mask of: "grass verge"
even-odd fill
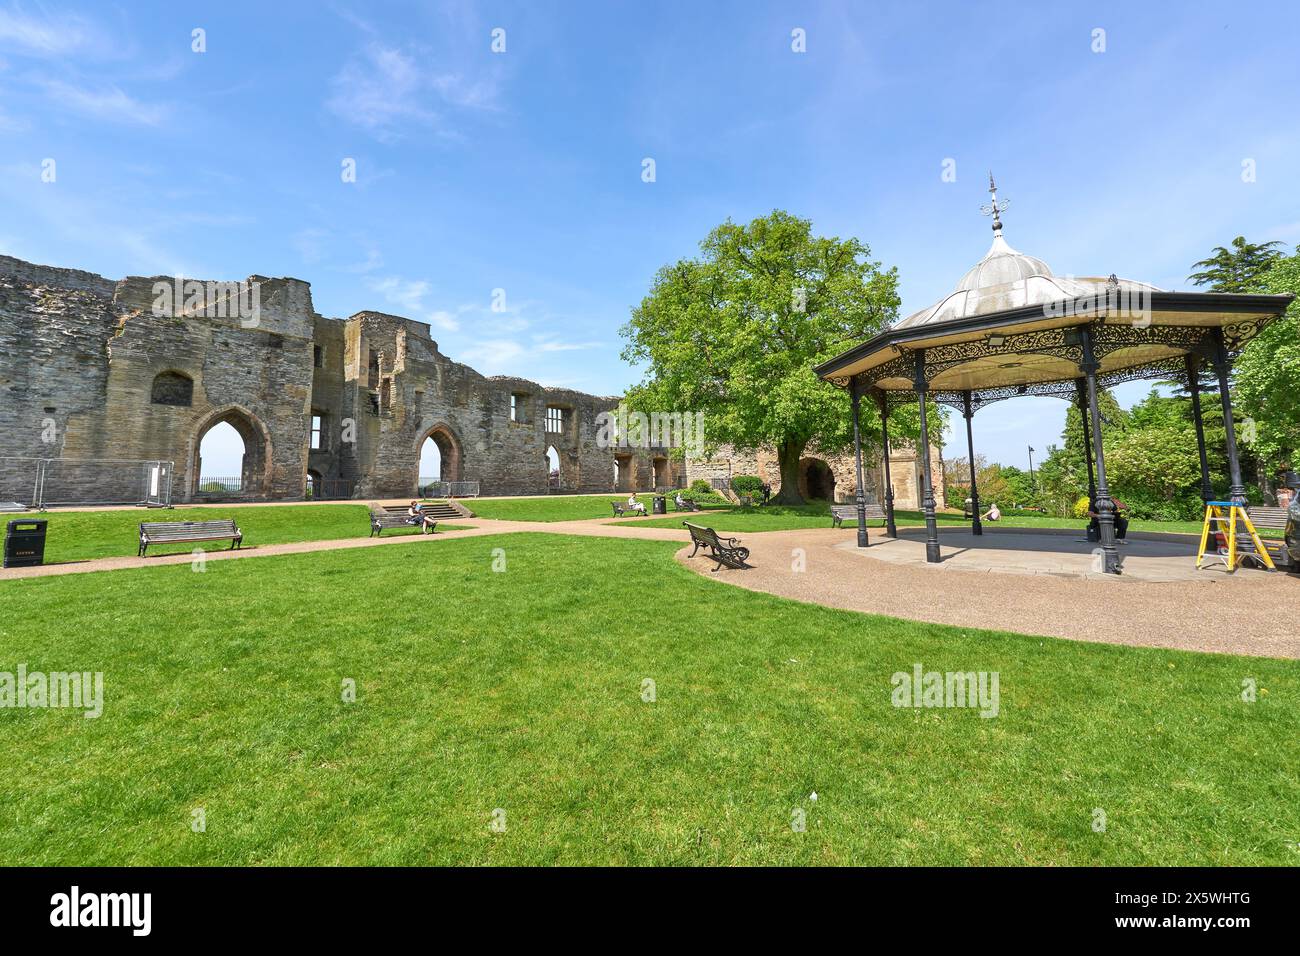
[[[24,516],[48,520],[45,564],[60,563],[137,554],[139,540],[138,523],[160,521],[198,521],[234,518],[243,534],[243,547],[285,543],[367,537],[370,531],[368,506],[361,504],[307,504],[303,505],[233,505],[227,508],[132,509],[89,511],[54,511],[41,515]],[[191,551],[195,545],[150,545],[148,555]],[[419,533],[417,529],[384,530],[384,536]],[[211,549],[228,548],[229,542],[207,542],[198,546]],[[456,530],[469,525],[439,524],[438,530]]]
[[[1292,662],[1069,642],[916,623],[796,603],[706,579],[673,562],[674,543],[536,533],[210,563],[201,575],[184,565],[3,582],[0,593],[20,613],[0,615],[0,669],[103,671],[104,715],[91,721],[72,710],[0,709],[0,863],[7,864],[1261,864],[1294,865],[1300,818],[1293,787],[1300,772],[1300,674]],[[890,675],[924,669],[999,673],[999,716],[984,720],[974,710],[894,708]],[[633,584],[643,593],[642,614],[612,602]],[[1246,677],[1260,688],[1254,704],[1240,699]],[[196,808],[205,810],[206,833],[190,830]],[[356,703],[342,700],[343,681],[356,681]],[[505,832],[489,829],[494,811],[504,810]],[[1105,833],[1092,830],[1097,808],[1107,815]],[[790,825],[803,811],[805,833]]]

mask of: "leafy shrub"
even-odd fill
[[[714,490],[711,484],[706,479],[697,479],[690,484],[689,490],[695,495],[709,495],[714,494]]]
[[[1072,507],[1073,518],[1081,519],[1087,518],[1091,507],[1091,503],[1089,497],[1085,495],[1079,498]]]
[[[1199,496],[1190,493],[1171,497],[1162,496],[1146,491],[1121,488],[1112,493],[1128,506],[1128,517],[1147,520],[1170,521],[1197,521],[1203,516],[1203,506]]]
[[[731,489],[738,495],[761,495],[764,481],[756,475],[736,475],[731,480]]]

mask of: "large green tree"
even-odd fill
[[[1258,291],[1263,276],[1282,255],[1279,249],[1282,242],[1248,243],[1242,235],[1232,239],[1231,249],[1220,246],[1215,248],[1211,256],[1194,264],[1195,271],[1188,277],[1196,286],[1210,286],[1210,291],[1243,293]]]
[[[824,451],[840,450],[851,440],[849,404],[845,390],[818,380],[811,367],[880,331],[896,317],[899,303],[896,269],[883,269],[861,240],[814,236],[810,222],[779,210],[744,225],[725,221],[701,242],[701,256],[663,267],[622,332],[626,340],[623,359],[645,367],[645,381],[628,393],[629,406],[642,411],[704,412],[704,449],[726,444],[747,450],[769,445],[776,449],[782,478],[777,502],[798,504],[798,462],[811,442]],[[906,413],[891,419],[891,436],[915,435],[913,418]],[[864,427],[879,434],[873,402],[863,402]],[[941,434],[942,422],[936,413],[932,435]]]
[[[1292,302],[1283,318],[1267,327],[1249,343],[1235,363],[1234,373],[1237,408],[1247,420],[1242,430],[1243,441],[1257,459],[1265,476],[1297,463],[1296,456],[1300,446],[1300,301]],[[1300,295],[1300,249],[1297,254],[1278,260],[1263,278],[1257,291]]]

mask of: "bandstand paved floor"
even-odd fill
[[[986,527],[984,535],[974,536],[968,529],[940,531],[941,563],[935,566],[938,570],[1085,577],[1122,583],[1134,581],[1161,582],[1204,580],[1218,575],[1226,577],[1224,566],[1210,567],[1219,560],[1208,555],[1203,570],[1194,567],[1198,540],[1192,535],[1132,533],[1117,546],[1124,572],[1118,577],[1102,573],[1100,544],[1088,542],[1083,531]],[[856,539],[843,545],[871,558],[901,564],[926,565],[924,529],[904,528],[896,540],[878,534],[868,549],[856,549]]]
[[[924,529],[903,529],[897,542],[872,529],[869,548],[857,549],[855,528],[771,532],[741,536],[751,551],[751,569],[713,572],[714,562],[679,551],[679,560],[700,573],[737,586],[822,605],[950,625],[1118,644],[1300,659],[1300,575],[1241,569],[1230,575],[1219,569],[1194,570],[1197,538],[1171,535],[1172,541],[1132,542],[1123,548],[1126,573],[1118,577],[1093,572],[1092,544],[1074,542],[1074,537],[991,528],[978,540],[965,529],[940,532],[943,560],[938,566],[924,563]]]

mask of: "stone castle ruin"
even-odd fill
[[[153,460],[172,462],[172,500],[185,503],[215,496],[200,488],[202,437],[218,423],[230,423],[245,442],[239,490],[219,492],[220,499],[302,499],[311,487],[317,497],[400,498],[416,494],[421,447],[431,437],[440,449],[443,481],[477,482],[480,495],[603,492],[679,485],[683,467],[662,450],[598,446],[596,419],[620,401],[504,376],[486,377],[440,353],[427,324],[369,310],[341,320],[317,315],[307,281],[252,276],[244,283],[210,283],[137,277],[115,281],[82,271],[47,267],[0,255],[0,500],[30,500],[37,462],[59,488],[46,488],[46,500],[129,501],[140,495],[141,465]],[[552,476],[548,448],[559,458],[558,476]]]
[[[615,413],[620,398],[545,387],[526,379],[482,374],[441,354],[426,323],[368,310],[342,320],[316,314],[307,281],[253,276],[239,284],[140,276],[114,281],[89,272],[43,266],[0,255],[0,500],[34,504],[37,483],[42,501],[56,503],[142,503],[151,500],[160,467],[174,502],[324,498],[408,498],[417,494],[421,448],[431,438],[440,450],[442,482],[470,482],[481,495],[630,492],[682,487],[699,478],[723,488],[734,475],[758,475],[780,490],[774,451],[721,448],[709,457],[674,457],[664,446],[602,441],[602,413]],[[203,487],[202,440],[219,423],[231,424],[244,443],[242,472],[235,488]],[[851,501],[855,485],[851,457],[810,452],[800,472],[800,491],[808,498]],[[919,501],[917,460],[911,449],[894,449],[890,459],[897,506],[912,507]],[[876,498],[883,483],[879,464],[867,468],[866,489]],[[554,475],[548,449],[559,461]]]

